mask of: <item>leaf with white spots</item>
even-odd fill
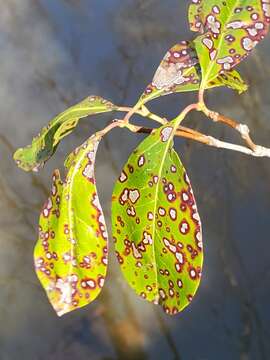
[[[57,169],[53,175],[53,182],[49,199],[45,204],[41,213],[39,227],[39,238],[34,251],[35,266],[38,277],[42,284],[52,305],[59,316],[90,303],[98,296],[104,284],[107,268],[108,255],[107,232],[103,214],[98,198],[94,173],[94,167],[97,148],[101,137],[97,133],[76,150],[70,157],[68,171],[65,181],[61,181],[60,174]]]
[[[84,118],[90,115],[103,113],[117,110],[117,107],[110,102],[100,97],[94,96],[89,96],[81,102],[69,108],[54,118],[49,122],[48,126],[43,128],[38,136],[33,139],[32,144],[17,150],[14,155],[14,159],[19,167],[26,171],[37,171],[44,166],[45,162],[54,154],[60,141],[66,136],[71,133],[78,123],[81,118]]]
[[[194,41],[195,47],[197,51],[202,72],[202,81],[201,88],[206,89],[208,83],[216,78],[217,75],[232,69],[250,54],[256,45],[264,38],[268,31],[270,20],[270,0],[193,0],[189,8],[189,19],[191,30],[201,33]]]
[[[200,71],[199,63],[196,52],[194,49],[192,42],[182,41],[168,50],[164,57],[155,74],[151,84],[148,85],[142,97],[142,99],[149,101],[163,95],[179,92],[193,91],[199,89],[200,79],[199,73]]]
[[[148,85],[140,99],[145,103],[156,98],[173,93],[193,91],[199,90],[201,81],[201,71],[199,62],[196,51],[192,42],[183,41],[173,46],[165,55],[155,74],[151,84]],[[241,92],[245,91],[247,88],[244,82],[236,71],[229,71],[224,74],[218,76],[207,84],[207,88],[212,88],[222,86],[227,86]]]
[[[174,130],[170,123],[154,131],[133,151],[114,188],[112,202],[112,229],[117,257],[126,280],[139,295],[151,302],[161,305],[166,313],[175,314],[181,311],[190,303],[198,288],[200,281],[203,258],[201,225],[192,189],[187,174],[177,154],[173,148],[173,140]]]

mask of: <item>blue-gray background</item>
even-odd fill
[[[32,260],[39,210],[47,195],[52,168],[61,166],[66,153],[111,120],[110,116],[102,116],[82,121],[78,130],[61,144],[55,157],[39,175],[25,174],[14,166],[11,155],[14,148],[27,144],[49,119],[70,105],[91,94],[101,95],[117,103],[132,105],[151,77],[165,51],[176,42],[190,37],[186,17],[188,0],[7,0],[0,3],[0,228],[0,360],[102,360],[130,359],[239,360],[269,359],[270,285],[270,240],[269,229],[270,207],[270,159],[258,159],[181,140],[177,141],[177,149],[190,174],[204,226],[205,262],[202,284],[192,306],[176,317],[166,317],[155,307],[137,298],[125,284],[113,257],[104,291],[97,301],[85,308],[59,319],[52,310],[35,276]],[[266,40],[240,68],[250,85],[249,92],[241,96],[228,90],[217,90],[208,94],[207,101],[212,107],[249,125],[258,143],[270,146],[269,85],[270,76],[269,59],[269,40]],[[129,153],[142,137],[131,135],[126,131],[114,130],[100,148],[97,169],[99,189],[106,216],[110,216],[110,199],[113,183]],[[201,116],[191,115],[185,123],[222,139],[240,141],[239,137],[222,125],[216,125]],[[155,101],[150,108],[170,118],[195,97],[191,94],[182,94]]]

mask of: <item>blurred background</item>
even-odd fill
[[[205,261],[202,284],[191,306],[175,317],[167,317],[156,307],[140,299],[127,287],[112,254],[106,285],[100,297],[88,307],[60,318],[55,315],[34,273],[32,254],[36,239],[39,211],[48,194],[53,168],[62,166],[66,154],[111,120],[110,116],[104,115],[82,120],[77,130],[60,145],[56,155],[39,174],[27,174],[16,168],[11,156],[15,148],[26,145],[53,116],[90,94],[100,95],[118,104],[132,105],[150,80],[166,50],[178,41],[190,38],[187,21],[187,0],[8,0],[0,2],[0,103],[1,107],[0,132],[0,360],[128,360],[132,359],[189,360],[270,359],[269,325],[270,319],[269,299],[270,295],[270,160],[253,158],[237,153],[210,148],[190,141],[177,140],[176,146],[193,184],[204,228]],[[210,107],[249,125],[256,142],[270,147],[270,95],[269,38],[239,67],[250,86],[249,92],[240,96],[230,90],[220,89],[208,93],[207,100]],[[131,134],[125,130],[114,130],[103,143],[98,154],[97,173],[100,195],[108,220],[110,216],[110,201],[113,184],[129,154],[143,136]],[[199,114],[191,114],[184,124],[225,140],[241,142],[237,134],[220,124],[214,124]],[[171,118],[194,99],[194,94],[178,94],[152,102],[150,108],[161,115]],[[140,125],[144,122],[135,118]]]

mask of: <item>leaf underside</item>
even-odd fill
[[[189,20],[191,30],[201,33],[194,41],[195,46],[199,59],[202,72],[202,88],[206,88],[208,82],[216,78],[217,75],[232,69],[250,54],[256,45],[264,38],[268,31],[270,19],[270,4],[269,0],[211,0],[204,1],[198,0],[194,0],[189,8]]]
[[[70,134],[77,125],[80,119],[90,115],[103,113],[113,111],[118,108],[110,102],[100,97],[94,96],[89,96],[81,102],[69,108],[51,120],[47,127],[43,128],[38,136],[33,139],[32,144],[17,150],[14,155],[14,159],[19,167],[26,171],[37,171],[44,166],[45,162],[49,160],[56,150],[58,145],[62,138]]]
[[[39,238],[34,251],[35,266],[37,275],[43,286],[52,305],[59,316],[88,304],[96,298],[102,289],[106,275],[108,256],[107,232],[103,214],[99,201],[95,184],[94,167],[96,152],[100,140],[100,136],[93,136],[73,153],[70,159],[68,173],[65,181],[61,181],[59,170],[54,171],[53,182],[50,196],[41,213],[39,225]]]
[[[193,42],[182,41],[168,50],[157,70],[152,81],[145,90],[141,98],[145,102],[152,100],[159,97],[173,93],[195,91],[200,88],[201,78],[201,73],[199,61]],[[207,88],[226,86],[236,90],[240,93],[247,90],[247,86],[236,71],[229,71],[222,75],[220,74],[214,79],[207,84]]]
[[[122,271],[127,281],[137,294],[151,302],[161,305],[166,313],[175,314],[184,309],[191,301],[199,286],[203,261],[201,224],[191,186],[185,170],[173,148],[172,126],[166,125],[155,131],[143,141],[131,155],[121,174],[114,188],[112,202],[112,228],[117,258],[121,266]]]

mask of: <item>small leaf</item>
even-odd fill
[[[245,82],[241,77],[239,73],[235,70],[231,70],[218,75],[213,81],[208,84],[212,84],[214,88],[215,87],[222,85],[237,91],[240,94],[248,90],[248,86]],[[213,85],[216,84],[215,86]]]
[[[173,148],[173,128],[170,123],[152,132],[138,147],[131,155],[121,174],[114,188],[112,208],[112,227],[117,257],[126,280],[135,291],[142,297],[163,307],[164,311],[169,314],[174,314],[184,309],[191,301],[199,286],[203,261],[201,224],[190,183],[185,170]]]
[[[26,171],[38,171],[54,153],[61,139],[71,133],[76,126],[79,120],[90,115],[113,111],[117,109],[117,107],[108,101],[96,96],[91,96],[74,106],[66,110],[51,120],[47,127],[43,128],[38,136],[33,139],[32,144],[17,150],[14,155],[14,159],[19,167]]]
[[[193,91],[199,90],[201,81],[201,72],[198,58],[192,42],[184,41],[175,45],[167,52],[157,70],[151,84],[148,85],[140,99],[145,103],[156,98],[173,93]],[[245,88],[245,84],[238,73],[234,70],[233,74],[230,72],[225,72],[224,76],[219,75],[213,80],[207,84],[207,88],[210,88],[222,86],[227,86],[242,92]]]
[[[202,83],[201,87],[205,89],[208,83],[216,78],[218,74],[232,69],[250,54],[254,47],[264,38],[268,31],[270,19],[270,4],[268,0],[210,0],[204,1],[198,0],[194,0],[189,8],[189,19],[191,30],[202,33],[193,41],[198,54],[202,71]]]
[[[94,173],[95,157],[100,138],[98,135],[92,137],[76,150],[70,158],[68,173],[65,181],[61,182],[59,171],[54,171],[53,182],[50,196],[41,213],[39,231],[39,238],[34,251],[35,266],[38,277],[42,284],[52,305],[59,316],[90,303],[98,296],[103,286],[107,269],[108,237],[103,214],[98,198]]]

